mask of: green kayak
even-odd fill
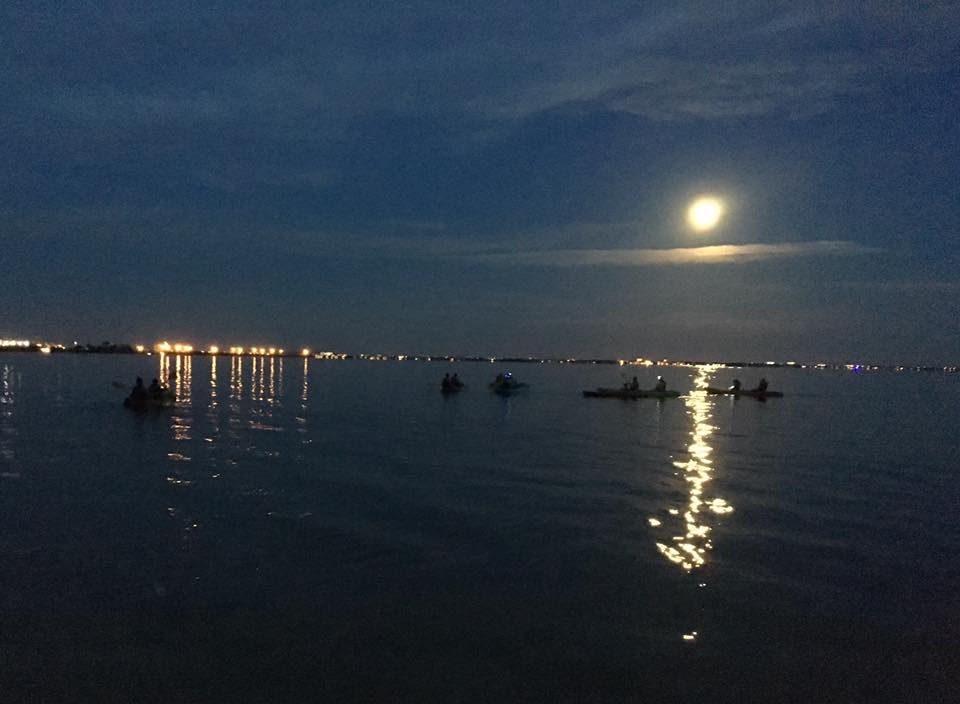
[[[736,397],[748,397],[761,399],[768,398],[774,398],[783,397],[783,393],[776,391],[762,391],[754,389],[740,389],[738,390],[709,387],[706,390],[707,394],[714,395],[728,395]]]

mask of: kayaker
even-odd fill
[[[147,391],[144,386],[142,378],[138,376],[132,389],[130,394],[130,398],[132,401],[143,402],[147,397]]]
[[[640,387],[639,381],[637,376],[634,376],[630,384],[630,391],[639,391]]]
[[[765,378],[761,378],[755,390],[756,392],[761,393],[766,392],[768,386],[768,382]]]
[[[498,374],[495,379],[495,385],[500,386],[504,383],[505,379],[503,373],[498,373]]]
[[[460,380],[457,373],[454,373],[451,382],[454,388],[462,388],[463,384]]]
[[[739,392],[741,389],[741,383],[739,379],[733,379],[732,385],[730,386],[729,390],[735,392]]]
[[[654,390],[658,392],[662,392],[667,390],[667,385],[665,380],[662,376],[658,376],[658,380]]]
[[[447,390],[451,389],[453,385],[449,372],[444,377],[441,383],[442,389]]]
[[[158,398],[162,396],[163,390],[159,383],[158,378],[153,378],[151,383],[147,390],[147,391],[152,398]]]

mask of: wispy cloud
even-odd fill
[[[960,293],[960,281],[928,280],[901,280],[899,281],[872,281],[852,282],[847,285],[862,288],[867,288],[880,291],[900,293],[918,293],[922,294],[939,292],[946,293]]]
[[[490,263],[529,266],[564,267],[587,266],[670,266],[700,264],[741,263],[763,260],[815,256],[841,256],[877,253],[879,249],[845,241],[827,240],[777,244],[766,244],[718,245],[690,248],[648,249],[580,249],[489,254],[473,256],[472,260]]]
[[[573,66],[560,78],[529,85],[508,100],[492,105],[492,112],[516,117],[557,108],[601,109],[634,114],[660,121],[694,118],[717,119],[755,116],[778,112],[794,115],[811,115],[830,109],[831,101],[837,97],[866,94],[875,89],[868,79],[870,66],[859,60],[835,57],[790,61],[773,58],[757,61],[719,61],[707,66],[702,62],[655,56],[632,57],[598,67],[590,73]]]
[[[644,14],[625,21],[617,31],[569,38],[567,46],[543,45],[538,50],[549,57],[550,73],[526,73],[503,94],[478,95],[478,107],[494,114],[517,117],[560,108],[601,109],[633,114],[660,121],[696,119],[718,120],[776,114],[799,118],[835,110],[837,98],[883,96],[885,81],[951,65],[960,28],[954,14],[934,3],[920,11],[906,3],[894,1],[852,9],[825,2],[822,7],[778,14],[759,4],[746,3],[734,8],[686,8],[660,14]],[[849,38],[855,30],[873,39],[863,44],[851,45]]]

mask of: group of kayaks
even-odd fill
[[[611,398],[628,399],[651,398],[672,398],[680,396],[680,392],[675,390],[640,389],[620,388],[605,388],[601,387],[594,390],[585,390],[582,392],[584,397],[593,398]]]
[[[519,390],[530,387],[525,383],[516,381],[510,372],[506,372],[497,375],[494,381],[488,384],[488,388],[495,393],[502,395],[509,395]],[[455,373],[452,378],[448,373],[441,382],[441,393],[445,395],[458,393],[466,388],[465,384],[461,382]]]
[[[660,399],[680,397],[680,391],[665,389],[608,388],[601,388],[593,390],[583,390],[583,396],[589,398],[606,398],[629,399],[652,398]],[[712,387],[707,387],[706,393],[710,395],[727,395],[735,398],[744,397],[762,400],[783,397],[783,392],[770,391],[765,388],[747,389],[733,387],[725,389]]]
[[[515,392],[530,387],[527,383],[516,381],[510,372],[506,372],[497,375],[494,381],[488,384],[488,388],[493,392],[502,395],[509,395]],[[445,395],[458,393],[467,388],[465,384],[461,382],[456,374],[452,378],[448,373],[441,382],[441,393]]]
[[[656,388],[650,389],[637,388],[635,379],[633,385],[626,384],[619,388],[602,387],[592,390],[581,391],[585,398],[604,398],[631,399],[652,398],[657,399],[676,398],[682,394],[678,391],[665,388],[665,383],[661,379]],[[778,398],[783,396],[782,392],[767,390],[765,381],[761,381],[761,386],[754,389],[744,389],[737,386],[726,388],[707,387],[706,393],[712,395],[725,395],[735,397],[745,397],[763,400],[770,398]],[[516,381],[509,372],[497,376],[488,386],[491,391],[500,395],[510,395],[515,392],[530,387],[525,383]],[[441,393],[446,394],[457,393],[467,387],[458,380],[456,384],[451,383],[448,375],[441,384]]]
[[[593,390],[582,390],[584,398],[612,398],[625,400],[648,398],[660,399],[675,398],[682,394],[678,391],[665,388],[665,383],[661,380],[655,389],[637,389],[635,380],[633,385],[626,384],[621,388],[600,387]],[[174,406],[175,395],[172,389],[164,388],[159,392],[144,394],[132,394],[123,400],[124,406],[139,411]],[[736,386],[725,388],[706,387],[706,393],[710,395],[724,395],[736,398],[745,397],[763,400],[782,397],[782,392],[768,390],[764,380],[759,388],[745,389]],[[487,386],[492,392],[506,396],[530,387],[527,383],[516,381],[508,371],[499,375]],[[441,392],[446,395],[460,392],[467,388],[455,374],[452,380],[448,374],[441,383]]]

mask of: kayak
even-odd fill
[[[462,384],[458,386],[441,386],[441,394],[448,394],[457,393],[465,389],[467,387]]]
[[[140,399],[135,399],[128,397],[124,399],[123,404],[126,407],[138,411],[142,411],[170,407],[174,405],[175,397],[173,393],[169,392],[163,394],[159,397],[147,397]]]
[[[660,399],[667,398],[674,398],[680,396],[680,392],[673,390],[666,390],[662,391],[641,389],[635,390],[619,388],[599,388],[595,390],[583,390],[583,396],[589,398],[616,398],[623,399],[656,398]]]
[[[723,389],[708,387],[706,390],[707,394],[714,395],[730,395],[736,397],[742,396],[756,398],[774,398],[783,397],[783,393],[776,391],[764,391],[745,389],[736,390],[728,389]]]
[[[514,391],[526,388],[528,388],[528,384],[511,380],[511,381],[499,383],[494,382],[489,384],[489,388],[495,393],[503,395],[508,395]]]

